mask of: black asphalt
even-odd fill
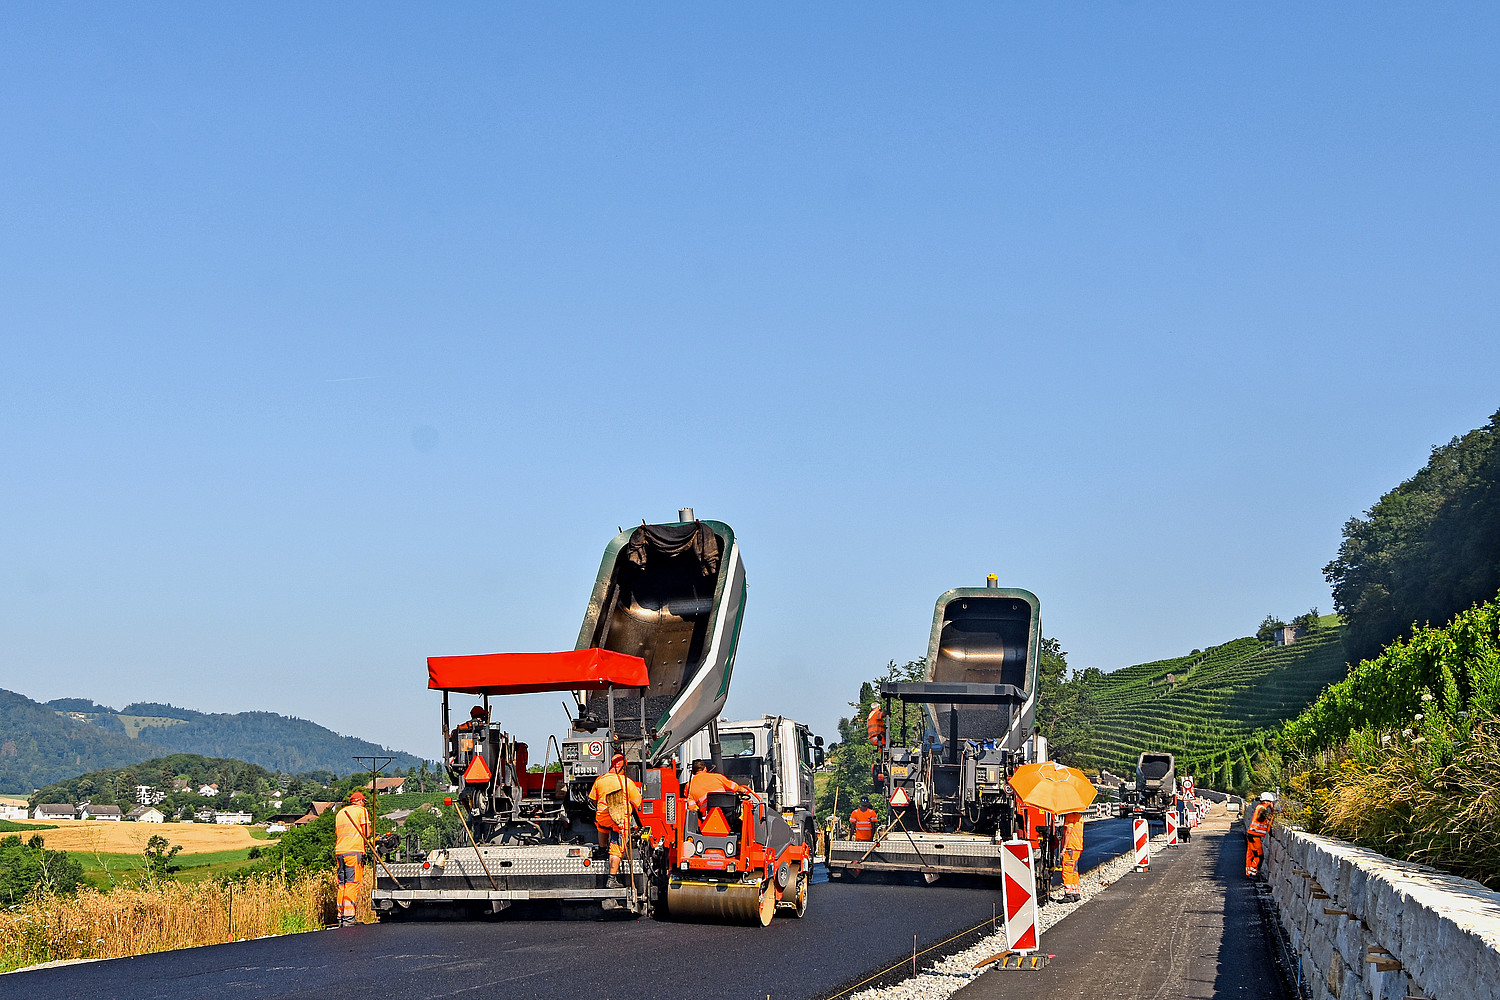
[[[1252,883],[1242,875],[1245,843],[1242,831],[1227,833],[1221,828],[1200,831],[1190,843],[1156,852],[1149,873],[1128,873],[1043,937],[1043,951],[1055,955],[1050,965],[1035,972],[1000,971],[989,972],[956,994],[956,1000],[999,1000],[1004,997],[1031,1000],[1143,1000],[1147,998],[1283,1000],[1287,995],[1271,954],[1271,945]]]
[[[406,998],[477,997],[534,1000],[631,1000],[659,997],[807,1000],[828,995],[910,954],[914,936],[920,950],[991,919],[1000,894],[990,884],[959,886],[944,879],[929,887],[902,879],[816,884],[805,919],[778,917],[768,929],[636,920],[539,920],[510,917],[478,922],[404,922],[311,933],[0,976],[0,996],[67,998],[215,998],[311,996],[326,998]],[[1127,822],[1112,820],[1089,824],[1082,867],[1087,869],[1127,848],[1130,838]]]

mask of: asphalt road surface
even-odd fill
[[[1150,873],[1129,873],[1043,936],[1044,951],[1056,955],[1049,966],[1034,972],[998,971],[985,974],[957,994],[954,1000],[1065,1000],[1085,996],[1092,1000],[1140,1000],[1163,997],[1185,1000],[1284,1000],[1287,994],[1271,953],[1270,931],[1264,926],[1253,883],[1243,876],[1245,841],[1242,829],[1231,832],[1222,812],[1199,830],[1191,842],[1153,854]]]
[[[510,916],[475,922],[401,922],[303,934],[0,976],[0,997],[127,998],[134,1000],[306,996],[391,999],[456,997],[537,1000],[631,1000],[653,998],[813,1000],[850,985],[911,953],[914,938],[920,950],[990,920],[1000,895],[991,885],[955,885],[946,877],[930,887],[904,878],[877,880],[868,876],[859,881],[815,884],[806,918],[778,917],[767,929],[635,920],[535,920]],[[1123,852],[1131,843],[1128,821],[1106,820],[1088,824],[1083,869]]]

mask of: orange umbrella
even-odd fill
[[[1008,780],[1020,799],[1028,805],[1053,813],[1061,814],[1083,811],[1096,797],[1096,789],[1082,771],[1053,761],[1019,766]]]

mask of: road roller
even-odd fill
[[[705,921],[766,926],[779,910],[798,918],[806,914],[815,842],[805,838],[757,792],[722,792],[708,793],[701,809],[685,808],[676,855],[676,865],[667,872],[667,915],[674,920]]]

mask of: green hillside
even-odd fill
[[[28,794],[34,789],[96,770],[119,768],[176,752],[246,761],[274,772],[301,773],[324,771],[347,775],[357,768],[353,755],[387,755],[395,758],[392,766],[403,771],[423,763],[416,755],[392,751],[368,741],[342,735],[309,721],[266,712],[206,713],[154,703],[136,703],[118,711],[83,698],[62,698],[43,705],[15,692],[0,690],[0,793]]]
[[[1099,765],[1121,774],[1132,774],[1140,752],[1152,749],[1177,754],[1180,773],[1194,774],[1215,787],[1242,783],[1247,762],[1257,756],[1268,731],[1297,716],[1328,686],[1348,674],[1341,629],[1330,615],[1324,627],[1289,646],[1277,647],[1254,638],[1241,638],[1186,656],[1123,668],[1098,678],[1093,691],[1096,715],[1094,749]]]

